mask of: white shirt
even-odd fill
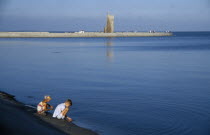
[[[63,119],[66,117],[64,116],[62,116],[61,113],[65,108],[65,103],[62,103],[58,105],[55,110],[53,114],[53,116],[54,118]]]

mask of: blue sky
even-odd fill
[[[87,31],[102,31],[105,24],[105,17],[108,12],[115,15],[115,27],[116,31],[128,31],[132,30],[145,31],[152,30],[163,31],[167,30],[176,31],[210,31],[210,0],[0,0],[0,31],[19,31],[23,30],[28,31],[77,31],[83,29]]]

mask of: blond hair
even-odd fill
[[[45,94],[44,99],[50,99],[52,98],[48,95],[46,95]]]

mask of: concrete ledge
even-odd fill
[[[58,119],[52,118],[52,114],[49,113],[47,116],[38,115],[36,112],[36,106],[34,106],[26,105],[22,103],[17,101],[14,96],[4,92],[0,91],[0,114],[1,112],[0,119],[0,131],[1,135],[43,135],[41,134],[50,135],[98,135],[98,133],[92,131],[78,126],[73,123],[70,123],[64,120],[60,120]]]
[[[68,37],[72,38],[75,37],[154,37],[167,36],[171,36],[174,34],[170,33],[158,32],[154,33],[144,32],[139,32],[135,33],[131,32],[125,32],[107,33],[94,32],[76,33],[58,33],[40,32],[0,32],[0,38],[51,38]]]

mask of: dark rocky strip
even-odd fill
[[[33,108],[29,107],[22,103],[17,101],[13,95],[8,94],[4,92],[0,92],[0,134],[3,135],[25,135],[23,134],[30,135],[38,135],[42,134],[59,135],[63,135],[67,134],[74,135],[96,135],[98,134],[90,130],[83,128],[80,127],[72,123],[62,120],[60,120],[52,118],[52,114],[48,114],[47,116],[43,116],[37,115],[36,110]]]

